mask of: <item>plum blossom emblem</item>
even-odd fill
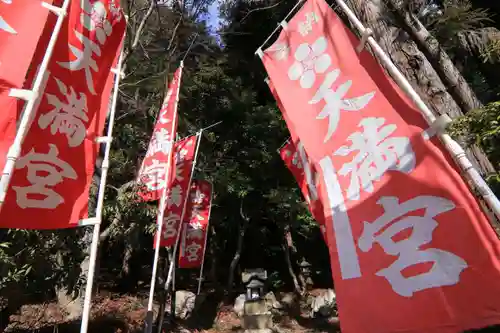
[[[197,205],[201,205],[206,196],[202,191],[198,190],[196,192],[192,193],[191,194],[191,200],[193,204]]]
[[[122,18],[122,11],[120,7],[119,2],[117,5],[116,1],[111,1],[109,10],[111,15],[114,19],[116,22],[120,22]]]
[[[103,45],[106,40],[106,38],[110,36],[112,32],[112,25],[107,18],[107,11],[105,6],[102,2],[98,1],[92,3],[88,0],[82,0],[83,6],[82,5],[83,12],[80,16],[80,19],[83,26],[90,31],[95,32],[95,35],[100,44]]]
[[[292,156],[292,164],[295,165],[298,169],[302,169],[302,164],[300,159],[299,152],[297,151],[295,151]]]
[[[88,0],[81,0],[82,12],[80,15],[80,24],[92,33],[87,37],[81,32],[74,30],[75,35],[81,44],[81,49],[73,44],[69,44],[70,51],[77,59],[66,62],[56,62],[62,67],[74,71],[84,70],[86,81],[89,92],[93,95],[97,95],[94,85],[93,72],[99,72],[97,61],[93,57],[94,53],[99,58],[102,52],[100,45],[104,47],[107,38],[111,36],[113,29],[113,24],[109,21],[108,8],[102,1]]]
[[[301,87],[307,89],[312,87],[316,79],[316,73],[324,73],[329,67],[331,63],[330,55],[325,52],[327,48],[327,41],[325,37],[321,36],[311,45],[307,43],[300,44],[295,51],[294,55],[295,61],[288,71],[288,78],[293,81],[300,80]]]
[[[184,162],[186,157],[188,153],[188,150],[184,148],[180,148],[182,149],[176,149],[175,156],[175,160],[176,164],[179,164]],[[188,144],[189,146],[189,143]]]

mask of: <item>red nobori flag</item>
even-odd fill
[[[177,128],[177,103],[176,98],[180,87],[180,83],[182,72],[182,65],[176,71],[170,84],[158,117],[148,149],[139,172],[138,181],[143,186],[138,194],[145,201],[152,201],[161,199],[163,190],[167,183],[165,179],[166,177],[169,154],[172,154],[172,146],[175,140]]]
[[[282,111],[283,117],[288,126],[291,137],[289,141],[279,150],[280,155],[286,165],[290,170],[297,181],[314,219],[318,222],[323,239],[327,242],[327,236],[322,203],[319,199],[317,186],[318,182],[318,173],[316,172],[314,164],[311,164],[304,148],[297,135],[292,122],[287,118],[287,113]],[[270,79],[266,79],[269,88],[280,110],[284,108]]]
[[[14,1],[0,0],[0,101],[0,146],[0,168],[3,170],[7,153],[15,138],[16,132],[16,123],[18,116],[18,111],[25,102],[13,97],[8,96],[11,88],[22,89],[29,66],[48,17],[49,9],[42,7],[42,1],[30,0],[18,0]],[[51,0],[43,2],[51,4]]]
[[[319,198],[316,185],[317,183],[317,173],[312,169],[307,155],[300,141],[295,145],[291,138],[279,151],[281,157],[288,168],[298,183],[306,202],[313,217],[318,223],[325,242],[326,240],[326,231],[325,223],[321,201]]]
[[[182,225],[182,231],[180,243],[179,260],[179,268],[193,268],[200,267],[202,263],[206,246],[211,207],[212,197],[212,186],[210,182],[203,180],[195,180],[192,184],[186,212],[186,216]]]
[[[192,177],[193,163],[195,163],[196,152],[196,148],[198,144],[199,135],[193,135],[175,143],[174,148],[174,164],[171,173],[172,175],[168,190],[166,208],[164,215],[163,236],[159,246],[167,247],[175,245],[179,228],[180,222],[186,210],[186,205],[188,193],[190,186]]]
[[[44,84],[36,113],[22,147],[0,216],[0,227],[34,229],[50,229],[76,227],[80,219],[88,217],[88,196],[96,157],[99,146],[96,140],[103,131],[106,110],[101,109],[101,99],[109,100],[110,91],[105,88],[112,65],[116,57],[125,29],[125,18],[118,4],[112,0],[105,1],[72,1],[55,46],[54,52],[45,75]],[[50,17],[37,48],[34,59],[35,68],[40,63],[45,53],[46,46],[52,32],[55,19]],[[61,6],[62,1],[54,1],[54,5]]]
[[[264,65],[283,105],[282,109],[308,154],[311,163],[319,173],[318,193],[323,204],[333,276],[337,293],[343,333],[416,332],[455,332],[500,323],[500,283],[499,240],[437,137],[432,137],[427,125],[416,108],[386,74],[373,56],[366,50],[359,54],[355,50],[360,43],[324,0],[309,0],[294,16],[276,41],[262,56]]]

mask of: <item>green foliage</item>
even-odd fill
[[[470,0],[446,0],[443,1],[444,9],[442,15],[436,16],[428,24],[431,28],[432,33],[439,39],[451,43],[456,43],[456,38],[460,32],[473,30],[482,27],[486,24],[492,22],[488,10],[480,8],[474,8]]]
[[[475,144],[482,148],[486,153],[491,161],[495,166],[497,170],[500,170],[500,151],[499,147],[500,137],[500,102],[492,102],[479,109],[471,111],[464,116],[459,118],[454,121],[450,128],[450,134],[458,139],[467,145]],[[500,173],[488,175],[488,181],[494,189],[498,196],[500,193]]]
[[[0,284],[0,290],[6,287],[12,283],[17,283],[24,279],[30,272],[33,266],[26,264],[19,268],[16,263],[13,257],[9,255],[9,251],[8,251],[12,244],[8,242],[0,243],[0,267],[1,271]]]
[[[481,55],[483,62],[487,62],[491,63],[496,64],[500,61],[500,40],[493,40],[486,45]]]

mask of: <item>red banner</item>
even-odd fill
[[[0,227],[34,229],[50,229],[76,227],[80,219],[88,217],[88,196],[96,157],[99,146],[96,141],[103,131],[105,115],[101,109],[101,100],[109,101],[111,91],[105,89],[111,67],[115,58],[125,30],[125,18],[118,4],[113,0],[101,1],[72,1],[55,46],[44,80],[45,92],[40,99],[37,111],[23,145],[0,216]],[[34,57],[34,64],[39,65],[45,53],[55,20],[52,16],[46,26]],[[61,6],[63,1],[55,1],[54,5]],[[32,76],[27,83],[31,87]]]
[[[174,148],[174,167],[172,171],[172,176],[170,185],[168,189],[166,209],[164,214],[163,237],[160,243],[161,246],[166,247],[175,245],[180,224],[186,210],[186,206],[188,193],[191,184],[193,165],[195,162],[196,148],[199,141],[199,136],[195,135],[186,138],[175,143]]]
[[[324,0],[309,0],[294,16],[276,41],[262,56],[263,62],[277,92],[289,125],[303,144],[311,162],[319,174],[318,194],[324,208],[332,269],[338,300],[343,333],[430,332],[455,332],[500,323],[500,261],[500,242],[453,163],[416,108],[387,75],[368,51],[356,52],[359,41],[342,22]]]
[[[301,190],[312,216],[318,223],[325,242],[326,240],[326,230],[323,212],[323,208],[319,199],[316,185],[318,181],[317,178],[317,173],[311,168],[309,159],[302,145],[299,140],[297,147],[291,139],[279,150],[280,155],[284,162],[295,178]]]
[[[182,225],[182,231],[180,243],[179,260],[179,268],[195,268],[201,266],[205,253],[210,215],[212,196],[212,186],[210,182],[203,180],[195,180],[192,184],[186,212],[187,213]]]
[[[149,146],[141,167],[138,178],[138,183],[143,185],[138,195],[145,201],[150,201],[159,200],[166,185],[166,177],[168,160],[169,156],[172,152],[171,148],[174,142],[177,131],[177,113],[176,100],[180,86],[180,81],[182,73],[182,67],[179,67],[175,73],[173,78],[170,84],[157,120]]]
[[[18,111],[24,106],[24,101],[9,96],[10,88],[22,89],[25,78],[39,39],[45,25],[49,11],[42,6],[42,1],[30,0],[0,0],[0,43],[1,47],[0,56],[0,111],[0,157],[0,168],[3,170],[7,153],[15,138],[16,132],[16,122],[18,118]],[[46,3],[52,4],[52,0],[47,0]]]

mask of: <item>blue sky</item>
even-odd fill
[[[208,7],[208,13],[206,17],[205,16],[205,20],[209,28],[211,35],[215,37],[218,44],[221,46],[221,41],[220,37],[217,32],[218,29],[220,24],[221,24],[221,20],[219,16],[219,10],[218,8],[219,4],[219,0],[213,0],[212,4]]]
[[[208,18],[207,22],[211,30],[216,31],[218,28],[220,21],[219,16],[218,5],[218,1],[214,0],[210,6],[209,5]]]

